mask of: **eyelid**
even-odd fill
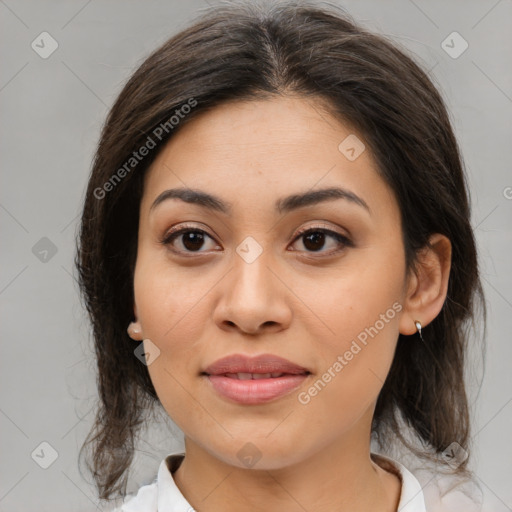
[[[293,237],[294,242],[298,237],[311,230],[318,230],[337,235],[344,238],[348,240],[350,239],[350,235],[342,233],[338,231],[331,225],[323,223],[316,224],[310,225],[309,226],[299,229]]]
[[[201,231],[207,234],[210,238],[214,239],[216,237],[211,234],[205,229],[196,225],[189,224],[185,222],[184,224],[180,224],[176,226],[171,227],[169,230],[165,231],[164,235],[161,237],[160,242],[163,243],[167,240],[173,235],[180,233],[183,231]]]

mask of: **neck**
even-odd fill
[[[371,510],[381,512],[396,512],[399,500],[401,485],[398,477],[384,470],[371,460],[369,441],[356,443],[352,438],[336,442],[294,464],[276,469],[252,469],[240,468],[218,459],[186,437],[186,457],[173,475],[176,484],[189,503],[199,512],[283,512],[303,512],[307,510],[318,512],[330,512],[334,510],[360,512]]]

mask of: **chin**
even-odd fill
[[[227,464],[242,469],[267,470],[275,470],[290,466],[299,462],[305,458],[303,454],[297,452],[297,448],[298,442],[288,438],[288,442],[278,439],[274,436],[268,436],[268,432],[258,439],[254,435],[250,438],[235,438],[225,447],[225,451],[220,447],[210,452],[213,456]]]

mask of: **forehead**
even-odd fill
[[[378,173],[376,165],[361,134],[357,133],[348,125],[334,118],[325,108],[325,104],[310,98],[273,97],[267,100],[229,102],[200,114],[182,127],[170,140],[146,173],[142,209],[148,211],[153,201],[164,190],[178,187],[205,190],[241,208],[245,205],[268,203],[268,208],[274,208],[275,200],[291,193],[326,187],[339,186],[384,205],[395,198]]]

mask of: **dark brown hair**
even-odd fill
[[[99,403],[95,423],[82,448],[93,447],[88,462],[102,498],[126,492],[127,471],[132,461],[136,440],[150,406],[159,403],[146,367],[134,356],[134,343],[125,330],[133,317],[133,272],[136,258],[138,222],[144,174],[166,142],[183,125],[206,110],[235,99],[252,100],[278,95],[291,95],[322,100],[332,114],[362,134],[383,178],[392,188],[401,211],[404,247],[408,269],[413,268],[418,251],[427,245],[430,233],[443,233],[452,242],[452,263],[446,302],[437,318],[423,329],[424,344],[400,334],[391,370],[378,399],[372,431],[378,436],[389,430],[401,438],[398,420],[401,416],[419,439],[438,455],[454,440],[467,449],[469,438],[469,417],[464,375],[468,328],[476,313],[476,299],[483,299],[462,160],[443,99],[425,72],[396,44],[357,25],[349,15],[339,7],[301,2],[255,5],[247,3],[209,8],[194,24],[173,37],[148,57],[129,79],[109,113],[101,135],[87,189],[77,244],[76,262],[83,299],[92,322],[98,368]],[[150,136],[156,146],[143,158],[126,166],[135,151],[147,143]],[[168,121],[179,114],[179,123]],[[182,108],[194,101],[194,108]],[[465,461],[458,470],[465,471]]]

